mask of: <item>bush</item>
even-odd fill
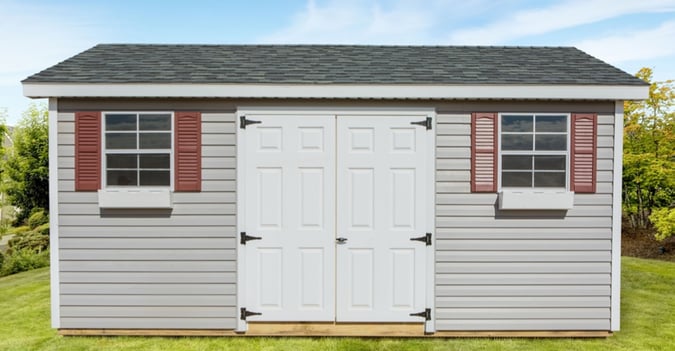
[[[31,250],[14,250],[11,254],[7,254],[1,269],[0,270],[0,276],[4,276],[30,270],[48,266],[50,261],[49,256],[49,251],[35,252]]]
[[[49,217],[45,210],[40,208],[41,209],[34,209],[34,210],[31,214],[27,220],[26,224],[32,229],[34,229],[40,226],[49,222]]]
[[[16,227],[9,230],[9,234],[20,235],[21,235],[31,230],[32,229],[28,226],[18,226],[20,227]]]
[[[0,223],[0,237],[1,239],[4,235],[8,234],[10,229],[11,229],[11,225],[9,224],[4,224]]]
[[[16,250],[30,250],[34,252],[38,252],[46,250],[49,246],[49,235],[44,235],[36,231],[28,231],[17,235],[8,241],[8,252],[12,252]]]
[[[50,227],[49,223],[46,223],[34,228],[34,231],[40,234],[44,235],[49,236],[50,232],[50,230],[49,232]]]
[[[653,224],[656,230],[655,236],[657,240],[663,240],[675,234],[675,208],[661,208],[659,209],[654,209],[651,214],[649,218]]]

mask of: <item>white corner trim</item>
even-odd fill
[[[623,101],[615,101],[614,141],[613,193],[612,233],[611,292],[611,304],[610,331],[616,331],[620,330],[620,303],[621,281],[621,237],[622,201],[622,175],[623,153],[623,124],[624,114]]]
[[[98,200],[99,208],[114,209],[168,209],[172,208],[172,199],[171,192],[167,189],[152,190],[144,189],[105,189],[98,191]]]
[[[237,222],[236,235],[246,231],[245,227],[246,221],[246,205],[245,200],[246,196],[246,184],[245,169],[246,171],[245,157],[246,153],[245,130],[239,127],[239,118],[244,115],[238,111],[235,116],[235,124],[236,134],[235,138],[236,152],[236,214]],[[246,307],[246,294],[247,290],[246,271],[246,246],[239,243],[239,240],[235,240],[237,257],[237,278],[236,319],[237,323],[236,332],[242,333],[247,331],[247,321],[239,319],[239,313],[242,307]]]
[[[59,245],[59,219],[58,196],[58,145],[57,141],[58,133],[58,98],[50,98],[48,102],[48,143],[49,151],[48,155],[49,161],[49,190],[50,224],[50,272],[51,324],[52,328],[60,328],[60,284]]]
[[[555,192],[550,191],[546,192],[528,191],[515,191],[503,190],[499,192],[499,209],[504,210],[568,210],[573,208],[574,202],[574,192],[565,191]]]
[[[426,151],[426,169],[428,173],[426,181],[427,185],[426,194],[427,194],[426,211],[427,215],[426,220],[426,225],[427,229],[432,235],[432,245],[426,247],[425,288],[425,295],[426,308],[431,309],[431,319],[425,322],[425,333],[435,333],[436,310],[435,309],[435,269],[436,235],[436,228],[435,224],[436,216],[436,184],[435,180],[436,170],[436,149],[435,144],[437,132],[437,117],[435,111],[432,110],[426,115],[432,118],[432,129],[425,131],[430,134],[427,139]]]
[[[589,100],[645,100],[648,96],[648,86],[594,85],[534,85],[514,84],[478,85],[466,84],[444,85],[380,84],[196,84],[104,83],[100,84],[82,83],[23,83],[23,92],[26,97],[36,98],[51,97],[193,97],[216,98],[338,98],[361,99],[566,99]]]

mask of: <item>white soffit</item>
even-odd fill
[[[291,84],[109,84],[47,83],[23,83],[24,96],[32,98],[60,97],[157,97],[232,98],[337,98],[360,99],[553,99],[576,100],[645,100],[648,96],[648,86],[555,85],[403,85],[399,84],[385,85]]]

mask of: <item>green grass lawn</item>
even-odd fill
[[[45,268],[6,277],[0,279],[0,350],[94,350],[98,351],[113,350],[243,350],[384,350],[554,350],[675,350],[675,263],[625,257],[623,262],[622,317],[622,331],[607,339],[403,339],[315,338],[186,337],[61,337],[50,327],[49,314],[49,269]]]

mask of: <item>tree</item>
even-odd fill
[[[661,208],[653,210],[650,219],[654,225],[656,231],[655,238],[659,240],[663,240],[675,234],[675,208]]]
[[[7,151],[2,167],[3,187],[11,204],[20,209],[16,221],[20,223],[27,219],[33,211],[41,209],[48,209],[49,204],[48,157],[48,112],[45,104],[39,105],[33,104],[23,113],[22,118],[12,133],[13,144]]]
[[[675,203],[675,87],[672,80],[661,82],[652,82],[653,73],[651,68],[643,68],[635,75],[650,84],[649,95],[648,99],[644,101],[626,101],[624,107],[624,142],[623,185],[623,210],[633,228],[646,228],[651,226],[650,215],[654,209],[672,207]]]
[[[0,108],[0,156],[1,158],[4,154],[5,150],[5,145],[4,141],[7,136],[8,128],[6,124],[7,114],[7,109],[5,108]]]

